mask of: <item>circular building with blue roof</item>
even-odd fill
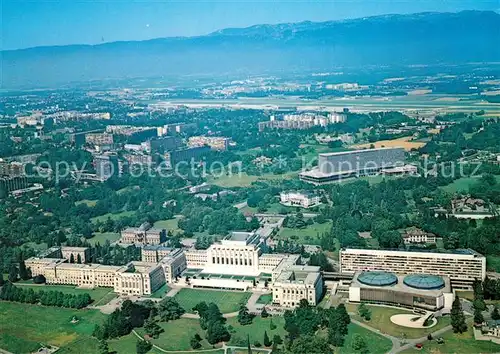
[[[356,278],[360,283],[371,286],[388,286],[392,285],[397,284],[398,280],[397,276],[393,273],[380,271],[366,271],[368,272],[363,272]]]
[[[422,274],[413,274],[407,276],[403,279],[403,283],[407,286],[413,288],[423,290],[434,290],[441,289],[446,285],[442,277],[436,275]]]

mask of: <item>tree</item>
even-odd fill
[[[77,263],[80,264],[82,263],[81,255],[79,254],[77,254]]]
[[[224,324],[219,321],[211,321],[213,322],[209,322],[207,330],[207,339],[209,343],[213,345],[220,342],[224,341],[225,342],[229,341],[231,336]]]
[[[199,341],[198,337],[199,339],[199,335],[197,334],[192,338],[191,338],[190,342],[191,348],[195,350],[201,348],[202,344],[200,343],[201,337]]]
[[[474,323],[480,325],[478,324],[482,324],[484,321],[484,317],[481,310],[480,310],[476,308],[474,310]]]
[[[328,323],[328,342],[336,347],[342,347],[344,343],[344,338],[346,334],[347,336],[348,330],[346,320],[344,317],[343,310],[342,308],[337,308],[330,312]]]
[[[158,324],[158,322],[151,314],[148,319],[146,321],[144,325],[145,332],[151,337],[154,338],[158,338],[158,337],[163,331],[163,330]]]
[[[19,276],[22,280],[26,280],[30,279],[30,275],[28,270],[26,267],[24,259],[21,259],[19,263]]]
[[[491,318],[494,320],[500,320],[500,314],[498,308],[498,307],[499,306],[495,305],[493,310],[491,314]]]
[[[250,342],[249,336],[247,333],[247,352],[248,354],[252,354],[252,352]]]
[[[173,320],[179,319],[185,312],[185,311],[175,299],[170,297],[165,297],[160,303],[158,309],[158,313],[161,321],[166,322]]]
[[[75,263],[75,259],[73,253],[71,253],[69,261],[69,263]]]
[[[33,278],[33,282],[36,284],[42,284],[46,283],[46,278],[42,275],[40,274],[38,275]]]
[[[3,273],[0,273],[0,286],[3,286],[5,283],[4,277]]]
[[[323,338],[319,336],[312,336],[306,335],[308,336],[302,336],[295,340],[292,344],[290,348],[290,353],[296,354],[315,353],[331,353],[332,351],[327,341]]]
[[[98,349],[100,354],[108,354],[109,352],[109,347],[107,341],[103,339],[102,338],[99,342],[99,344]]]
[[[248,309],[246,306],[242,305],[240,308],[238,315],[238,322],[242,325],[248,325],[252,323],[254,315],[253,317],[253,315],[249,313]]]
[[[136,353],[139,354],[145,354],[151,350],[152,346],[153,345],[149,342],[144,340],[141,340],[139,339],[136,344]]]
[[[12,283],[17,281],[18,279],[18,271],[17,267],[13,264],[12,264],[9,269],[8,280]]]
[[[456,296],[454,301],[453,302],[451,312],[451,324],[453,328],[454,333],[463,333],[467,331],[467,325],[465,321],[465,316],[462,309],[459,297],[457,296]]]
[[[267,318],[269,315],[265,307],[264,306],[261,312],[261,317],[263,318]]]
[[[367,321],[369,321],[371,318],[371,312],[368,308],[365,303],[361,303],[358,307],[358,313],[361,317]]]
[[[339,304],[336,310],[339,312],[339,316],[345,324],[346,326],[350,324],[351,322],[350,316],[349,315],[344,304]]]
[[[264,346],[268,347],[272,345],[272,343],[269,337],[268,336],[267,331],[265,331],[264,334],[264,338],[263,342]]]
[[[364,352],[367,350],[367,346],[366,342],[363,337],[363,336],[358,333],[355,333],[352,340],[352,348],[357,351]]]
[[[433,337],[431,333],[429,333],[427,337],[427,338],[429,341],[433,340]]]

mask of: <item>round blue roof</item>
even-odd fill
[[[367,271],[369,272],[364,272],[359,275],[357,279],[361,283],[366,285],[375,286],[387,286],[396,284],[399,281],[396,275],[392,273],[379,271]]]
[[[413,288],[427,290],[431,290],[440,289],[444,287],[445,283],[442,277],[434,275],[422,274],[412,274],[414,275],[409,275],[404,278],[403,283],[408,286]]]

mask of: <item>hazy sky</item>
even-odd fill
[[[428,11],[457,11],[469,9],[500,11],[500,0],[316,0],[307,1],[303,0],[288,1],[280,0],[256,1],[230,0],[223,1],[211,0],[146,0],[142,1],[132,0],[0,0],[1,31],[0,44],[2,49],[12,49],[46,45],[83,44],[91,44],[122,40],[137,40],[173,36],[191,36],[205,34],[227,27],[244,27],[256,24],[305,21],[303,20],[321,21],[360,17],[391,13],[410,13]]]

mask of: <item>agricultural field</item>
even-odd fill
[[[102,233],[98,232],[95,232],[92,238],[88,239],[85,239],[93,246],[95,246],[98,242],[101,246],[102,245],[108,240],[111,244],[121,238],[119,233],[109,232]]]
[[[450,325],[450,317],[442,317],[438,319],[438,323],[430,329],[424,328],[408,328],[397,325],[391,322],[390,317],[397,314],[413,313],[411,311],[395,308],[379,306],[366,306],[370,309],[372,316],[371,320],[365,323],[383,333],[385,333],[396,337],[417,338],[426,336],[430,331],[433,332]],[[357,305],[349,304],[347,308],[349,312],[356,313],[353,318],[359,321],[364,321],[357,313]]]
[[[39,306],[27,304],[4,302],[0,302],[0,347],[12,353],[26,353],[38,350],[41,343],[61,347],[71,346],[76,342],[83,340],[89,340],[95,325],[103,322],[105,315],[96,310],[80,310]],[[71,319],[75,316],[79,319],[79,323],[71,323]]]
[[[101,305],[105,304],[117,296],[114,292],[112,288],[103,288],[87,289],[77,288],[73,286],[61,285],[42,285],[30,284],[16,283],[15,285],[24,288],[22,289],[31,288],[35,291],[60,291],[66,294],[72,294],[76,295],[88,293],[93,301],[92,305],[96,304]],[[105,299],[109,299],[105,302],[104,301]]]
[[[113,220],[117,220],[123,217],[132,216],[136,212],[132,211],[122,211],[124,212],[116,213],[109,213],[99,216],[89,219],[93,222],[96,222],[101,221],[99,222],[104,222],[109,218],[111,218]]]
[[[322,224],[315,223],[312,225],[310,225],[303,229],[282,228],[278,233],[273,239],[277,241],[278,240],[287,240],[295,242],[301,244],[319,244],[319,240],[318,236],[322,234],[331,230],[332,224],[331,222],[326,222]]]
[[[359,144],[351,146],[351,148],[360,149],[369,149],[373,144],[375,148],[388,147],[401,147],[408,151],[413,149],[417,149],[422,147],[426,144],[424,142],[412,141],[410,137],[403,137],[398,139],[388,140],[383,140],[371,143]]]
[[[216,304],[222,313],[229,313],[238,311],[241,304],[246,304],[251,294],[246,292],[239,292],[208,290],[203,290],[184,288],[179,291],[175,296],[175,298],[186,311],[193,313],[192,308],[196,306],[199,302],[204,301],[208,303],[212,302]]]

